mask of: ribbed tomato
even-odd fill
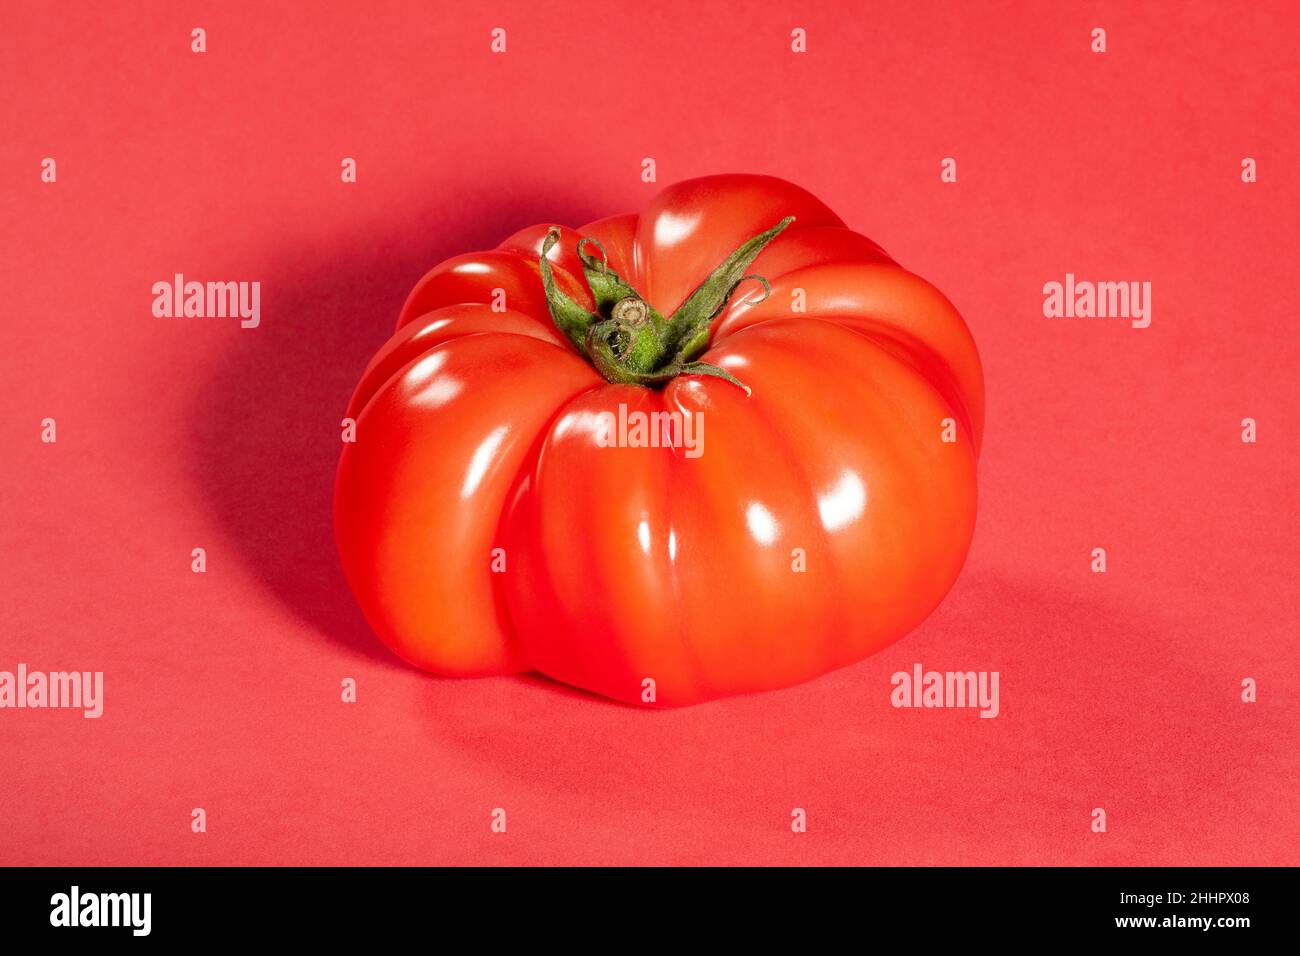
[[[975,343],[957,311],[935,287],[901,267],[804,189],[771,177],[729,174],[679,183],[661,192],[641,214],[611,217],[574,230],[543,225],[524,229],[493,250],[450,258],[420,279],[401,312],[396,333],[366,368],[349,407],[356,440],[344,445],[335,492],[336,539],[348,581],[374,631],[406,661],[444,675],[489,675],[535,670],[567,683],[629,702],[677,705],[799,683],[870,655],[915,627],[950,590],[967,553],[975,522],[977,461],[983,420],[983,379]]]

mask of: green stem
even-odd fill
[[[794,221],[794,216],[789,216],[773,227],[747,241],[734,252],[689,296],[669,319],[668,348],[680,348],[687,342],[696,341],[700,332],[709,328],[713,319],[721,312],[738,286],[746,277],[747,268],[764,248]]]
[[[713,320],[725,309],[740,283],[753,279],[763,284],[766,298],[772,288],[765,278],[744,272],[766,246],[795,220],[788,216],[777,225],[747,241],[731,255],[666,320],[608,265],[608,259],[598,240],[584,237],[576,247],[598,313],[589,312],[558,289],[547,255],[560,238],[560,229],[552,227],[543,245],[540,268],[550,313],[557,327],[609,382],[659,387],[678,375],[708,375],[731,382],[750,394],[750,389],[720,367],[693,360],[708,348]],[[589,243],[601,253],[599,259],[585,251]]]
[[[574,301],[559,289],[555,282],[551,265],[546,256],[559,241],[561,233],[558,227],[551,227],[544,242],[540,259],[540,269],[549,310],[555,324],[584,355],[588,328],[599,319]]]

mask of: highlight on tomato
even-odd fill
[[[668,186],[638,214],[617,215],[576,228],[545,224],[523,229],[491,250],[458,255],[434,267],[411,290],[392,336],[364,370],[346,414],[356,424],[339,462],[334,507],[337,545],[347,580],[374,632],[404,660],[438,674],[472,676],[534,671],[623,702],[673,706],[797,684],[862,659],[910,632],[937,606],[957,578],[972,539],[984,405],[983,373],[973,337],[950,301],[799,186],[768,176],[723,174]]]

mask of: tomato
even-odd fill
[[[945,296],[846,225],[811,193],[774,177],[725,174],[665,188],[642,213],[602,219],[577,230],[541,225],[519,231],[493,250],[456,256],[420,279],[401,311],[396,332],[365,369],[346,415],[356,420],[355,440],[344,444],[335,489],[335,531],[345,575],[372,628],[396,653],[418,667],[446,675],[497,675],[532,670],[621,701],[676,705],[789,686],[864,658],[910,631],[937,606],[960,572],[973,533],[984,396],[981,364],[970,331]],[[698,424],[692,448],[684,429]]]

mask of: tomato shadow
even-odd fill
[[[262,319],[258,329],[238,330],[206,379],[196,386],[184,452],[192,480],[240,559],[270,593],[327,641],[353,655],[399,667],[404,666],[372,633],[351,596],[336,555],[332,526],[332,492],[341,439],[340,424],[350,393],[369,358],[390,334],[399,309],[413,283],[434,264],[460,252],[490,248],[518,229],[543,220],[579,223],[598,216],[591,202],[547,188],[521,189],[512,195],[466,195],[462,190],[456,202],[416,211],[367,234],[341,233],[324,237],[309,248],[275,250],[272,264],[262,269]]]

